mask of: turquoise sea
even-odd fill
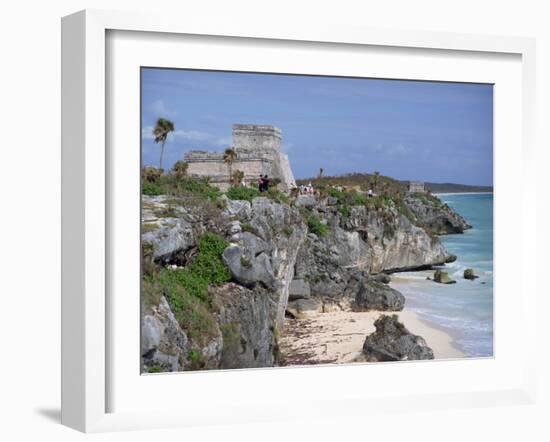
[[[457,260],[443,267],[457,283],[449,285],[441,285],[425,279],[433,275],[433,271],[407,272],[394,276],[407,278],[408,282],[397,288],[406,296],[406,306],[419,314],[422,319],[446,331],[454,338],[456,345],[470,357],[493,356],[493,194],[442,194],[437,196],[463,216],[474,227],[463,234],[446,235],[439,238],[450,253],[457,255]],[[479,278],[473,281],[463,279],[463,270],[472,267]]]

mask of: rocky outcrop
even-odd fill
[[[271,307],[276,300],[273,293],[260,287],[249,289],[234,283],[230,283],[217,287],[211,287],[210,293],[218,310],[217,317],[222,336],[222,341],[219,368],[267,367],[275,365],[278,351],[275,328],[275,310]]]
[[[328,197],[319,202],[312,195],[303,195],[288,205],[262,196],[249,201],[235,201],[225,197],[187,200],[167,197],[143,197],[142,234],[143,256],[147,255],[157,270],[183,272],[198,262],[205,232],[217,234],[223,244],[216,256],[225,274],[225,278],[213,283],[197,299],[184,290],[186,304],[178,304],[177,293],[155,288],[142,315],[142,351],[144,371],[173,371],[212,368],[238,368],[274,366],[278,359],[278,335],[286,315],[298,318],[339,310],[369,311],[401,311],[405,302],[404,296],[388,285],[391,272],[428,268],[457,259],[448,253],[428,226],[430,218],[427,208],[422,217],[404,211],[388,198],[379,207],[367,204],[344,206],[336,197]],[[427,359],[434,356],[421,337],[410,334],[395,318],[377,320],[377,331],[365,340],[364,354],[367,360]],[[191,280],[186,283],[200,285],[200,281]],[[194,330],[187,322],[193,322]]]
[[[452,284],[456,283],[456,281],[451,279],[448,274],[449,273],[439,270],[434,271],[434,276],[433,280],[438,283],[445,284]]]
[[[188,363],[189,342],[186,333],[182,330],[172,312],[168,303],[164,297],[162,297],[158,306],[154,306],[150,309],[142,316],[141,327],[141,351],[144,371],[179,371],[184,369]]]
[[[314,299],[297,299],[299,300],[290,301],[287,306],[286,311],[291,317],[298,319],[307,318],[307,317],[323,311],[323,307],[321,303]]]
[[[311,291],[310,286],[308,282],[302,279],[293,279],[289,287],[289,301],[292,301],[300,299],[308,299],[311,295]]]
[[[363,354],[367,362],[379,362],[434,359],[434,354],[432,349],[428,347],[425,341],[422,337],[410,333],[402,323],[398,321],[397,315],[388,316],[382,314],[375,322],[376,331],[366,337],[363,347]]]
[[[389,275],[380,273],[429,268],[456,259],[447,252],[437,237],[431,236],[423,229],[415,225],[393,205],[377,210],[369,210],[364,206],[353,206],[348,208],[345,215],[336,207],[322,202],[309,212],[324,222],[328,228],[326,234],[322,235],[309,234],[299,251],[296,261],[296,278],[303,279],[309,283],[312,297],[320,298],[325,304],[344,305],[353,305],[360,309],[401,310],[403,302],[402,297],[380,282],[389,283]],[[363,295],[359,296],[359,303],[356,302],[360,289]]]
[[[396,290],[378,281],[371,280],[369,281],[362,281],[356,295],[353,307],[354,311],[366,311],[370,310],[389,311],[400,311],[404,308],[405,300],[404,296]]]
[[[317,203],[315,197],[312,195],[298,195],[296,199],[295,204],[297,207],[312,207],[316,205]]]
[[[289,295],[289,287],[293,279],[297,253],[306,236],[306,227],[298,210],[293,208],[286,204],[278,203],[264,197],[259,197],[252,200],[250,214],[240,219],[241,227],[246,231],[233,235],[230,239],[232,245],[224,251],[223,258],[237,282],[248,287],[254,287],[258,284],[274,293],[274,301],[276,305],[276,321],[278,326],[282,325]]]
[[[419,224],[431,233],[436,235],[462,233],[473,226],[467,224],[466,220],[446,204],[445,204],[435,196],[424,194],[410,194],[406,197],[405,202],[408,208],[414,215]]]
[[[167,197],[144,197],[142,242],[145,255],[155,264],[176,271],[193,263],[201,236],[206,232],[214,232],[225,238],[229,245],[223,252],[221,258],[229,270],[233,282],[208,287],[208,301],[184,300],[187,304],[183,308],[169,298],[159,297],[155,290],[147,295],[149,304],[142,318],[142,332],[144,371],[172,371],[214,368],[237,368],[275,366],[278,354],[277,331],[282,325],[289,296],[289,288],[293,279],[297,252],[307,233],[305,224],[297,208],[262,197],[249,201],[237,201],[221,198],[221,202],[202,200],[188,203],[185,199],[174,201]],[[185,315],[194,314],[193,307],[199,316],[189,322]],[[185,332],[194,320],[194,334]],[[181,325],[173,314],[180,308]],[[201,332],[201,327],[207,327],[207,335]],[[153,290],[147,284],[144,290]]]
[[[463,278],[469,280],[474,280],[480,277],[474,273],[474,269],[470,268],[466,269],[465,269],[463,274]]]

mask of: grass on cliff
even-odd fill
[[[218,285],[231,280],[231,273],[223,261],[221,255],[225,249],[229,244],[221,236],[211,233],[206,233],[201,238],[199,242],[199,253],[193,262],[189,265],[181,269],[171,270],[167,273],[168,277],[192,295],[204,302],[209,303],[208,290],[209,285]]]
[[[269,198],[272,200],[280,203],[289,204],[290,201],[288,196],[279,190],[275,187],[271,187],[267,192],[260,193],[258,189],[251,187],[232,187],[227,190],[226,195],[229,199],[234,200],[245,200],[251,202],[254,198],[262,196]]]
[[[262,196],[265,194],[260,193],[259,190],[251,187],[232,187],[227,190],[226,195],[229,199],[234,200],[239,200],[252,201],[252,199],[256,197]]]
[[[329,232],[329,228],[326,224],[322,224],[318,216],[314,214],[309,214],[307,217],[307,225],[310,233],[313,233],[318,236],[322,237],[326,236]]]
[[[206,178],[197,178],[185,176],[181,177],[174,174],[157,174],[151,177],[142,173],[142,177],[141,184],[142,194],[152,196],[164,195],[181,196],[198,196],[203,198],[214,199],[222,194],[216,187],[212,186]]]
[[[161,296],[165,296],[179,324],[193,342],[203,345],[207,343],[217,332],[215,316],[212,312],[212,301],[209,296],[208,287],[230,281],[231,273],[220,257],[228,244],[222,237],[211,233],[206,233],[200,238],[198,255],[192,263],[186,267],[176,270],[156,267],[145,274],[143,280],[143,296],[145,304],[158,305]]]

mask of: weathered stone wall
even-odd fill
[[[408,189],[409,187],[409,192],[414,193],[421,193],[425,192],[425,189],[424,182],[416,181],[411,181],[409,184]]]
[[[281,142],[281,130],[273,126],[261,125],[253,125],[235,124],[233,127],[233,145],[236,150],[243,149],[258,151],[265,150],[280,150]]]

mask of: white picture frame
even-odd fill
[[[194,35],[292,42],[302,42],[348,46],[374,46],[381,48],[426,49],[475,53],[481,58],[486,54],[510,54],[521,58],[521,128],[521,150],[523,185],[519,190],[522,203],[520,243],[521,247],[521,306],[535,305],[537,293],[534,280],[523,277],[528,268],[526,257],[535,254],[534,208],[536,195],[534,170],[535,44],[532,39],[413,31],[397,31],[316,25],[298,27],[282,24],[225,22],[221,23],[198,19],[104,11],[87,10],[62,18],[62,365],[62,424],[87,432],[269,420],[301,416],[364,414],[373,411],[397,411],[411,408],[433,409],[527,403],[534,402],[536,362],[533,339],[527,339],[522,351],[521,372],[503,388],[475,389],[470,391],[378,396],[375,404],[365,396],[350,397],[346,395],[312,399],[306,411],[301,402],[283,409],[278,405],[259,407],[244,396],[233,410],[214,412],[208,415],[199,406],[194,413],[184,409],[137,411],[110,411],[108,396],[112,386],[108,375],[111,355],[107,336],[112,319],[108,299],[108,254],[110,205],[106,123],[109,113],[107,102],[108,85],[106,79],[107,50],[106,36],[109,31],[159,33],[163,35]],[[519,319],[525,336],[534,336],[536,324]],[[223,376],[244,379],[238,374],[215,373],[217,383]],[[339,367],[319,367],[326,372],[343,369]],[[264,370],[258,381],[264,382],[270,371]],[[176,378],[164,375],[164,384],[170,384]],[[250,411],[236,414],[237,409]],[[192,376],[213,376],[201,373]]]

